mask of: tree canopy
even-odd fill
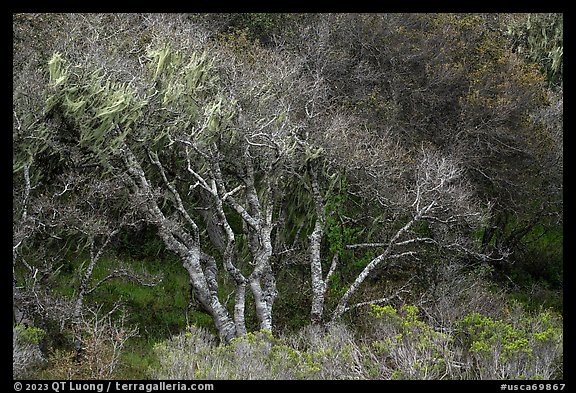
[[[93,294],[103,293],[106,284],[121,278],[149,287],[166,284],[167,276],[129,268],[118,260],[101,279],[94,276],[108,254],[121,256],[120,236],[136,245],[143,236],[177,261],[190,287],[189,300],[206,316],[223,343],[231,343],[253,330],[276,332],[290,318],[304,318],[314,325],[333,329],[344,320],[356,324],[359,310],[391,303],[407,292],[411,301],[430,301],[448,278],[443,271],[473,272],[505,288],[510,280],[517,287],[542,280],[556,290],[562,286],[562,17],[555,14],[506,15],[464,14],[78,14],[14,14],[13,71],[13,236],[14,310],[16,321],[60,331],[72,330],[77,354],[86,346],[86,321]],[[53,288],[63,267],[78,277],[71,294],[63,295]],[[306,304],[306,318],[300,306],[285,310],[291,304]]]

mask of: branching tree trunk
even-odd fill
[[[345,312],[349,310],[348,304],[351,298],[357,291],[360,286],[370,274],[372,272],[383,263],[384,263],[390,259],[413,255],[413,251],[402,252],[395,254],[393,253],[394,249],[403,244],[408,244],[410,240],[414,241],[417,239],[411,239],[407,242],[399,242],[399,240],[404,233],[408,231],[411,227],[433,208],[436,203],[435,200],[428,205],[419,210],[413,218],[395,233],[386,246],[384,252],[373,259],[368,264],[357,277],[340,299],[333,313],[332,321],[338,320]]]
[[[200,248],[200,234],[198,225],[186,209],[179,192],[168,180],[164,168],[156,154],[150,153],[151,162],[157,166],[165,185],[171,193],[174,199],[177,216],[171,217],[166,217],[158,205],[152,187],[136,157],[128,146],[124,145],[121,149],[125,167],[131,178],[134,194],[142,197],[145,203],[144,208],[149,220],[158,226],[160,236],[167,248],[179,256],[190,277],[190,282],[196,298],[213,319],[222,339],[228,341],[237,336],[236,327],[226,308],[220,301],[218,297],[215,263],[211,261],[210,257],[206,258],[209,262],[205,268],[202,267],[202,252]]]
[[[105,235],[101,245],[96,246],[96,240],[94,235],[90,235],[90,260],[86,268],[82,273],[74,304],[72,319],[73,324],[79,326],[84,323],[85,311],[85,297],[89,295],[110,280],[120,278],[136,282],[140,285],[151,287],[155,286],[161,281],[161,277],[151,277],[128,270],[130,269],[117,268],[95,283],[92,283],[94,270],[103,253],[120,230],[126,225],[134,225],[137,223],[120,223],[120,225],[114,229],[108,234]],[[79,334],[75,339],[75,350],[79,353],[83,347],[82,337]]]
[[[50,111],[61,112],[71,127],[78,127],[79,142],[104,167],[103,175],[121,176],[130,189],[129,205],[144,214],[147,221],[157,226],[159,235],[168,249],[178,255],[189,275],[195,298],[212,317],[222,338],[227,341],[246,332],[245,317],[246,286],[252,293],[260,328],[271,330],[273,305],[277,294],[275,273],[272,264],[275,214],[283,185],[282,176],[294,158],[289,139],[293,132],[292,106],[299,95],[286,95],[288,87],[284,83],[300,83],[296,77],[298,70],[281,58],[275,66],[286,77],[279,79],[265,67],[266,73],[259,73],[230,61],[216,50],[214,58],[209,58],[206,51],[192,53],[188,64],[182,61],[182,54],[167,47],[150,53],[150,67],[153,71],[152,79],[144,70],[141,82],[149,86],[141,99],[123,83],[102,83],[103,76],[89,71],[90,65],[78,74],[70,74],[60,54],[55,54],[49,64],[52,95],[48,99]],[[233,279],[235,296],[233,316],[218,296],[218,260],[201,249],[203,225],[198,216],[204,216],[209,239],[220,253],[224,271]],[[238,266],[236,237],[224,206],[228,206],[242,219],[244,236],[251,255],[250,270]],[[244,74],[234,79],[218,81],[214,62],[225,69],[229,67]],[[205,211],[199,215],[191,208],[194,200],[203,200]],[[74,103],[86,101],[86,94],[90,96],[94,109]],[[268,60],[256,50],[247,54]],[[175,119],[166,124],[166,117]]]
[[[118,263],[103,278],[95,279],[99,264],[121,230],[137,222],[155,228],[163,247],[176,257],[189,284],[189,295],[212,320],[222,342],[229,342],[252,328],[274,330],[279,319],[273,306],[291,297],[277,293],[288,286],[279,277],[296,277],[297,265],[310,264],[298,302],[309,304],[311,324],[335,324],[351,311],[368,305],[389,302],[410,289],[411,283],[439,272],[438,264],[453,258],[501,263],[501,273],[534,248],[534,263],[544,252],[534,238],[549,229],[562,232],[562,85],[548,92],[537,68],[518,57],[501,33],[500,17],[477,15],[356,14],[296,16],[284,32],[269,18],[247,18],[228,30],[207,25],[215,18],[198,15],[14,15],[13,130],[13,322],[41,326],[72,327],[78,351],[92,326],[106,320],[109,328],[99,331],[116,333],[109,318],[85,319],[99,287],[111,280],[122,277],[152,286],[158,279],[135,274]],[[73,296],[59,296],[51,287],[70,268],[79,281]],[[254,40],[254,27],[264,20],[267,33],[264,41]],[[373,286],[369,282],[393,271],[393,283],[383,279]],[[555,51],[553,64],[561,74],[561,50]],[[561,286],[561,266],[551,272]]]
[[[323,319],[324,305],[327,288],[327,284],[333,274],[336,270],[338,258],[338,252],[335,252],[328,272],[324,278],[322,268],[321,243],[325,233],[325,222],[324,218],[325,212],[325,203],[320,192],[320,187],[318,183],[318,170],[314,162],[308,164],[308,170],[310,178],[310,188],[314,201],[316,217],[313,231],[309,237],[310,244],[309,247],[309,254],[311,269],[312,298],[311,315],[311,322],[314,324],[321,324]]]
[[[364,226],[367,239],[357,238],[357,244],[338,244],[339,249],[372,248],[377,253],[347,284],[331,316],[332,321],[368,299],[355,300],[367,278],[394,261],[418,260],[424,245],[457,249],[451,234],[460,232],[477,213],[460,168],[463,158],[456,162],[439,140],[423,136],[431,125],[409,105],[410,100],[441,94],[434,82],[412,78],[422,67],[413,65],[403,51],[402,32],[385,29],[382,21],[401,27],[403,21],[427,23],[442,19],[411,16],[386,17],[331,16],[303,33],[319,36],[298,52],[287,43],[286,51],[270,49],[248,40],[231,37],[231,41],[209,40],[207,32],[188,30],[181,35],[168,18],[145,17],[152,27],[147,50],[131,42],[131,53],[111,53],[108,42],[87,41],[101,57],[57,52],[49,59],[44,118],[36,119],[43,132],[33,135],[61,157],[71,156],[76,171],[95,179],[120,179],[129,191],[108,203],[141,213],[148,224],[155,225],[165,247],[179,257],[188,275],[193,295],[212,318],[224,341],[247,333],[245,310],[253,305],[260,329],[273,329],[273,307],[278,294],[276,257],[286,249],[283,220],[289,207],[286,188],[298,180],[308,192],[298,222],[297,240],[309,264],[312,293],[310,316],[314,325],[324,322],[328,284],[339,266],[349,269],[342,253],[334,252],[328,208],[330,203],[326,171],[345,178],[355,206],[349,210],[341,229],[351,223]],[[376,41],[366,41],[370,62],[357,58],[352,37],[365,41],[367,32],[353,29],[371,21],[379,28]],[[82,279],[79,293],[84,297],[99,254],[95,251]],[[369,95],[365,90],[376,85],[396,69],[407,72]],[[351,66],[355,79],[341,82],[347,91],[341,92],[337,81]],[[384,53],[377,44],[384,37],[393,37],[391,52]],[[223,285],[233,289],[233,305],[220,297]],[[351,37],[333,36],[332,22],[344,27]],[[332,43],[339,44],[337,52],[324,51]],[[374,118],[363,116],[376,108],[380,108]],[[15,112],[15,126],[22,122],[20,112]],[[435,64],[425,71],[436,77]],[[404,82],[413,79],[418,92]],[[429,42],[428,38],[417,36],[415,42]],[[451,123],[440,129],[448,134]],[[60,193],[67,195],[68,183]],[[515,239],[526,231],[516,231]],[[399,55],[403,62],[392,61]]]
[[[449,250],[456,250],[472,255],[473,251],[466,248],[464,239],[458,235],[457,227],[470,227],[482,221],[483,217],[481,210],[474,203],[469,186],[463,177],[463,170],[454,163],[434,151],[423,150],[414,169],[414,181],[406,186],[406,195],[413,195],[413,199],[406,199],[405,209],[414,211],[407,221],[394,223],[400,227],[395,230],[387,241],[347,245],[348,249],[365,248],[383,249],[377,256],[372,259],[355,278],[339,301],[332,314],[331,324],[340,319],[345,312],[362,305],[390,300],[389,298],[377,299],[370,301],[362,301],[356,304],[350,305],[351,301],[363,282],[375,271],[393,260],[410,257],[418,259],[419,248],[428,243]],[[413,229],[420,222],[427,222],[429,227],[438,226],[436,238],[432,235],[423,236]]]

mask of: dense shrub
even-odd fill
[[[215,338],[203,329],[191,326],[187,332],[155,346],[155,352],[159,359],[159,366],[151,372],[154,377],[160,379],[233,379],[252,380],[257,379],[276,380],[299,379],[351,379],[365,376],[362,368],[360,351],[349,331],[344,326],[334,326],[326,332],[310,327],[304,329],[296,335],[276,339],[270,332],[265,330],[247,334],[234,340],[228,345],[215,345]]]
[[[471,359],[468,363],[474,365],[473,369],[474,377],[481,379],[549,379],[562,378],[562,363],[563,355],[562,351],[563,335],[560,318],[548,311],[542,311],[534,315],[520,314],[509,322],[492,318],[473,312],[466,316],[460,323],[461,340]]]
[[[460,365],[456,359],[460,351],[452,346],[452,337],[448,334],[437,331],[418,317],[418,307],[405,305],[398,310],[391,306],[383,306],[373,305],[371,313],[377,321],[376,325],[376,340],[371,343],[372,349],[380,360],[383,375],[392,379],[443,379],[457,376]]]
[[[268,331],[258,331],[233,340],[230,344],[216,345],[216,338],[202,328],[190,327],[188,331],[154,347],[160,364],[151,371],[152,376],[159,379],[319,379],[323,380],[346,379],[549,379],[562,378],[562,348],[563,336],[561,319],[551,312],[545,311],[532,315],[518,309],[513,309],[508,319],[499,319],[473,312],[454,322],[454,326],[440,327],[434,326],[421,316],[418,307],[407,304],[397,309],[389,305],[383,306],[372,305],[370,313],[372,330],[362,337],[357,337],[343,325],[335,325],[325,328],[310,325],[297,332],[275,337]]]
[[[39,343],[45,335],[45,333],[42,329],[35,327],[27,327],[23,325],[18,325],[13,328],[13,378],[26,378],[31,376],[30,374],[32,369],[42,363],[44,359],[39,347]]]
[[[190,322],[217,328],[224,343],[197,327],[154,346],[159,363],[151,372],[157,378],[196,379],[373,379],[562,378],[562,334],[560,319],[540,305],[562,307],[563,22],[561,14],[501,15],[465,14],[244,14],[13,14],[13,270],[16,307],[45,329],[15,327],[13,340],[14,374],[20,377],[77,378],[112,378],[127,339],[136,333],[105,318],[80,316],[83,307],[104,307],[120,298],[128,304],[131,320],[144,327],[146,346],[182,330]],[[127,258],[165,275],[156,292],[111,281],[128,275],[123,267]],[[266,330],[244,335],[245,330],[293,328],[326,321],[331,311],[334,322],[343,317],[354,325],[308,326],[297,332],[274,337]],[[358,315],[370,301],[392,292],[399,287],[390,305],[372,307],[367,330]],[[508,309],[509,289],[529,310]],[[42,359],[38,343],[47,359],[47,369],[29,373]],[[95,263],[110,250],[118,259]]]
[[[99,310],[94,311],[90,310],[93,314],[89,317],[85,316],[73,327],[76,342],[80,348],[76,349],[54,349],[49,356],[47,368],[43,371],[42,377],[50,379],[112,379],[120,362],[120,355],[124,349],[127,341],[138,334],[138,329],[133,327],[126,327],[123,313],[118,319],[112,319],[111,313],[100,315]]]

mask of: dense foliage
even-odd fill
[[[13,231],[14,377],[49,378],[338,379],[562,379],[563,197],[563,15],[559,14],[246,14],[13,14]]]
[[[330,326],[326,331],[310,326],[297,333],[277,338],[268,331],[260,331],[237,338],[227,345],[214,345],[214,337],[202,329],[192,326],[185,332],[155,346],[154,350],[160,363],[151,369],[152,375],[160,379],[237,379],[241,380],[264,379],[268,380],[307,379],[558,379],[562,372],[562,336],[561,321],[549,312],[542,312],[533,316],[511,315],[509,323],[473,312],[458,321],[451,330],[440,332],[418,317],[419,308],[405,304],[399,311],[391,306],[373,305],[369,320],[373,324],[368,334],[360,340],[343,325]]]

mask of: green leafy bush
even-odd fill
[[[20,324],[13,328],[13,378],[25,378],[32,377],[34,367],[42,363],[44,359],[38,344],[46,335],[45,331],[39,328],[30,326],[30,327]]]
[[[454,377],[455,353],[452,349],[452,337],[445,333],[437,331],[431,326],[419,318],[418,314],[419,310],[416,306],[404,305],[398,310],[389,305],[384,306],[372,305],[370,314],[376,319],[376,332],[378,338],[371,343],[372,349],[376,355],[380,358],[383,369],[382,374],[392,379],[441,379]]]
[[[162,379],[267,379],[273,380],[312,379],[326,380],[343,379],[562,379],[562,349],[563,335],[561,318],[552,312],[542,310],[533,316],[519,308],[513,309],[506,319],[487,316],[476,312],[469,313],[450,326],[439,327],[422,317],[419,307],[405,304],[401,307],[372,305],[369,313],[372,329],[368,336],[357,337],[344,325],[332,325],[326,328],[310,325],[296,332],[275,337],[267,330],[249,333],[226,344],[216,344],[216,337],[202,328],[192,326],[185,332],[155,346],[154,351],[160,362],[150,370],[152,377]]]
[[[475,367],[474,371],[479,379],[548,379],[561,378],[562,370],[562,352],[563,332],[560,318],[548,311],[542,311],[535,315],[522,314],[517,320],[509,322],[485,316],[475,312],[469,314],[461,320],[459,328],[461,339],[469,354]]]
[[[305,328],[298,334],[289,337],[277,338],[265,330],[249,333],[226,344],[215,345],[215,337],[203,329],[192,326],[184,333],[156,345],[154,349],[160,364],[150,372],[153,377],[161,379],[230,379],[253,380],[259,379],[278,380],[309,379],[347,379],[361,377],[363,372],[360,362],[359,349],[355,344],[351,334],[342,326],[335,326],[324,332],[312,327]]]
[[[46,336],[46,332],[42,329],[37,327],[31,326],[27,326],[20,324],[14,328],[17,339],[25,342],[38,343]]]

